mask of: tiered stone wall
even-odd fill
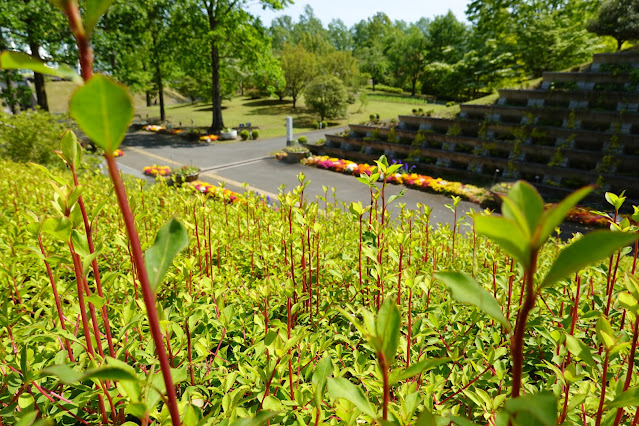
[[[372,161],[382,153],[391,158],[404,160],[429,173],[453,172],[460,175],[493,177],[497,175],[505,179],[526,179],[535,184],[544,192],[560,193],[587,184],[599,184],[600,188],[617,192],[625,189],[631,199],[639,200],[639,53],[595,54],[592,64],[584,72],[544,73],[541,85],[535,90],[499,90],[499,101],[493,105],[461,105],[459,117],[453,120],[414,115],[399,116],[399,125],[394,126],[366,124],[350,126],[349,135],[328,135],[324,147],[310,147],[313,151],[360,161]]]

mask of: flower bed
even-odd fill
[[[170,176],[171,174],[171,168],[167,166],[160,166],[156,164],[156,165],[144,167],[143,172],[145,175],[157,177],[158,176]]]
[[[120,157],[124,155],[124,152],[122,150],[118,149],[116,149],[113,154],[115,158],[116,157]]]
[[[214,135],[205,135],[200,137],[199,136],[199,140],[205,142],[213,142],[218,140],[219,139],[218,136]]]
[[[216,198],[220,198],[228,202],[233,203],[241,199],[241,195],[235,192],[229,190],[225,188],[218,187],[206,182],[199,180],[190,183],[190,185],[196,190],[202,193],[211,195]]]
[[[159,132],[163,130],[166,130],[166,127],[157,125],[148,125],[142,128],[144,129],[144,130],[152,132]]]
[[[397,173],[387,177],[387,182],[397,184],[403,184],[411,188],[442,194],[459,196],[467,200],[481,204],[495,200],[488,190],[471,185],[463,184],[459,182],[452,182],[442,179],[414,173]],[[329,156],[313,156],[304,161],[305,164],[319,168],[357,176],[363,174],[371,175],[377,167],[375,165],[363,164],[359,164],[352,161],[328,157]]]

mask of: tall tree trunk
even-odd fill
[[[164,91],[162,74],[158,51],[159,47],[157,41],[157,36],[155,31],[152,31],[153,53],[152,63],[155,68],[156,83],[158,88],[158,94],[160,106],[160,120],[165,122],[166,118],[164,99]]]
[[[158,93],[160,108],[160,120],[165,122],[166,118],[165,107],[164,95],[163,91],[164,91],[162,74],[161,69],[159,62],[155,62],[156,72],[156,83],[158,87]]]
[[[17,101],[15,97],[13,88],[13,84],[10,71],[6,70],[2,72],[4,77],[4,81],[6,85],[6,87],[3,91],[2,97],[10,109],[13,114],[17,114]]]
[[[620,51],[622,46],[624,42],[624,40],[617,39],[617,51]]]
[[[412,85],[411,88],[411,97],[414,97],[416,93],[416,85],[417,79],[416,77],[411,80]]]
[[[49,109],[45,87],[45,82],[44,77],[41,73],[34,72],[34,81],[37,100],[38,106],[45,111],[49,111]],[[31,54],[35,59],[41,60],[39,52],[39,45],[32,39],[32,35],[29,33],[28,35]]]
[[[152,99],[151,92],[148,90],[145,91],[146,101],[146,106],[148,107],[152,106]]]
[[[221,131],[224,127],[221,104],[220,81],[220,64],[219,51],[217,45],[217,41],[213,40],[211,43],[211,56],[212,72],[211,76],[212,86],[212,122],[210,130],[214,133]],[[212,26],[212,31],[215,26]]]

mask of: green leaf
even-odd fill
[[[639,386],[634,386],[616,396],[614,400],[607,404],[608,409],[624,407],[635,407],[639,406]]]
[[[275,417],[280,413],[276,412],[265,410],[258,412],[254,418],[249,418],[239,419],[232,423],[231,426],[261,426],[265,424],[270,420]]]
[[[416,426],[437,426],[437,423],[436,418],[428,408],[425,408],[419,416],[416,423]]]
[[[544,203],[542,198],[534,187],[525,181],[518,181],[512,187],[505,198],[502,207],[502,211],[505,217],[509,218],[518,222],[522,221],[521,226],[526,226],[528,230],[528,234],[532,235],[537,227],[540,218],[543,212]],[[517,208],[517,209],[510,203],[506,200],[511,200]]]
[[[587,186],[576,191],[564,198],[560,203],[544,212],[538,232],[539,232],[535,239],[535,246],[538,248],[542,246],[553,232],[555,228],[561,224],[570,210],[581,200],[593,190],[593,186]]]
[[[451,360],[451,358],[438,358],[436,359],[432,359],[421,361],[411,365],[407,368],[400,371],[394,370],[390,377],[389,381],[391,385],[422,373],[426,371],[434,368]]]
[[[42,375],[50,376],[52,375],[57,377],[63,384],[68,385],[81,381],[84,377],[84,373],[74,370],[67,365],[56,365],[47,368],[41,371]]]
[[[84,132],[101,148],[110,154],[118,147],[123,140],[133,116],[133,109],[132,100],[125,86],[120,85],[110,78],[96,73],[86,84],[75,91],[70,102],[70,113]]]
[[[360,411],[374,418],[376,417],[375,411],[360,388],[356,386],[346,379],[341,377],[339,378],[328,378],[328,393],[334,398],[342,398],[347,400],[354,404]]]
[[[557,398],[550,392],[541,392],[543,393],[530,394],[506,401],[504,409],[511,417],[520,420],[526,420],[526,424],[533,424],[547,426],[557,426]],[[529,422],[534,419],[534,423]]]
[[[630,244],[639,238],[638,234],[630,233],[603,231],[594,231],[584,236],[571,244],[560,252],[541,284],[542,288],[552,284],[575,273],[585,267],[599,260],[607,257],[611,255],[619,249]]]
[[[188,245],[188,237],[186,229],[180,222],[173,218],[165,225],[158,232],[153,246],[148,249],[145,253],[145,262],[151,288],[155,290],[164,277],[175,256],[184,248]]]
[[[61,141],[61,149],[64,156],[66,162],[75,167],[80,163],[80,157],[81,149],[78,142],[77,138],[75,134],[72,130],[67,130],[63,135]]]
[[[68,65],[64,64],[57,68],[52,68],[46,65],[42,61],[21,52],[11,51],[4,51],[0,56],[0,69],[16,69],[31,70],[38,73],[55,76],[63,79],[67,79],[81,85],[83,82],[82,78],[70,67]]]
[[[95,369],[90,370],[86,372],[83,378],[92,379],[116,381],[137,381],[138,379],[134,371],[131,367],[126,368],[122,366],[107,365],[102,367]]]
[[[389,366],[393,364],[399,343],[400,325],[400,315],[399,310],[394,300],[389,297],[383,303],[378,313],[376,321],[376,337],[382,341],[382,350]]]
[[[436,273],[435,277],[443,282],[450,291],[454,299],[460,302],[470,304],[477,307],[483,312],[498,321],[508,330],[510,330],[510,324],[502,312],[497,300],[470,276],[461,272],[445,271]]]
[[[595,367],[596,365],[591,353],[591,349],[579,339],[571,335],[566,334],[566,346],[569,352],[575,356],[580,358],[584,362],[590,366]]]
[[[115,0],[86,0],[86,10],[84,18],[85,32],[87,35],[87,37],[92,33],[101,16],[104,14],[114,1]]]
[[[72,223],[68,218],[64,217],[55,217],[53,218],[48,218],[43,222],[41,232],[52,236],[59,240],[64,241],[68,241],[71,235],[72,227]]]
[[[314,397],[317,408],[321,405],[322,396],[328,377],[333,373],[333,367],[330,355],[326,355],[319,361],[312,376],[312,383],[315,387],[314,392]]]
[[[494,241],[507,252],[514,257],[526,268],[530,261],[530,254],[527,245],[527,238],[517,224],[511,220],[506,218],[493,216],[474,215],[473,218],[477,233],[486,237]]]
[[[610,351],[615,345],[616,341],[614,332],[609,321],[601,314],[595,326],[596,335],[600,342],[600,343],[604,345],[607,351]]]

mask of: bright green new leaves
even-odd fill
[[[505,404],[503,414],[509,416],[510,425],[528,425],[551,426],[557,425],[557,398],[550,392],[541,392],[541,393],[525,395],[517,398],[508,400]],[[501,424],[498,419],[497,424]],[[508,421],[502,424],[508,424]]]
[[[104,14],[114,1],[115,0],[86,0],[86,10],[84,18],[85,33],[89,36],[92,32],[100,18]]]
[[[429,359],[421,361],[411,365],[407,368],[402,370],[395,370],[390,376],[389,382],[391,386],[396,383],[407,379],[423,373],[434,368],[451,360],[450,358],[438,358],[434,359]]]
[[[339,377],[341,378],[328,378],[328,393],[334,398],[342,398],[347,400],[354,404],[360,411],[374,418],[376,417],[375,411],[360,388],[351,383],[348,379]]]
[[[470,276],[461,272],[445,271],[447,272],[439,272],[434,276],[443,282],[450,291],[454,299],[460,302],[470,304],[476,307],[502,324],[506,329],[510,329],[510,324],[502,312],[498,303],[494,297],[484,289]]]
[[[514,184],[507,196],[503,198],[502,211],[503,217],[475,215],[474,219],[476,231],[497,243],[512,256],[516,258],[519,263],[526,268],[530,266],[531,256],[532,251],[537,251],[547,240],[557,226],[562,222],[569,210],[591,191],[592,187],[586,187],[574,192],[557,205],[544,211],[544,201],[534,187],[522,180]]]
[[[42,370],[41,374],[48,376],[52,375],[58,377],[62,383],[68,385],[88,379],[119,381],[137,381],[138,379],[133,368],[123,362],[106,356],[107,363],[99,368],[91,369],[84,372],[80,372],[67,365],[60,365],[52,366]]]
[[[237,420],[230,425],[233,426],[262,426],[270,420],[275,417],[280,413],[276,412],[267,410],[262,410],[257,413],[254,418],[246,418]]]
[[[518,262],[526,267],[530,261],[530,252],[526,243],[527,239],[520,227],[511,220],[501,217],[491,216],[475,215],[473,216],[476,232],[494,241],[512,256],[516,258]]]
[[[616,397],[616,398],[607,405],[608,409],[623,407],[634,407],[639,406],[639,386],[635,386],[630,388]]]
[[[604,345],[606,351],[612,350],[615,346],[616,341],[615,334],[612,328],[610,323],[604,316],[600,316],[596,324],[595,329],[597,337],[600,343]]]
[[[66,163],[75,167],[80,163],[81,148],[78,142],[76,134],[71,130],[67,130],[63,135],[61,141],[61,148],[63,159]]]
[[[595,231],[584,236],[571,244],[562,250],[557,257],[548,273],[540,285],[543,287],[552,284],[568,276],[593,263],[611,255],[621,248],[632,243],[639,238],[638,234],[632,233],[601,231]]]
[[[388,366],[392,365],[395,358],[396,351],[399,344],[400,324],[400,317],[399,310],[393,299],[387,298],[380,308],[376,319],[371,312],[363,309],[362,314],[365,326],[349,313],[338,307],[337,310],[350,320],[354,326],[366,337],[369,342],[375,349],[378,355],[383,355]]]
[[[58,68],[52,68],[48,66],[41,61],[21,52],[11,51],[5,51],[0,56],[0,69],[27,69],[42,74],[50,75],[59,77],[63,79],[67,79],[81,85],[83,83],[82,79],[72,68],[65,64],[62,65]]]
[[[133,116],[134,111],[131,98],[127,89],[110,78],[103,75],[94,75],[86,84],[75,91],[70,103],[70,113],[87,136],[108,154],[112,153],[120,144],[124,138]]]
[[[48,234],[61,241],[68,241],[71,235],[72,228],[72,224],[70,220],[66,217],[53,217],[51,218],[47,218],[42,224],[41,232],[47,234]]]
[[[584,362],[590,366],[594,368],[596,364],[592,356],[590,347],[577,338],[569,334],[566,334],[566,347],[571,354],[579,358]]]
[[[188,235],[186,229],[180,222],[175,219],[171,219],[168,223],[161,228],[158,232],[153,246],[148,249],[145,253],[145,263],[151,289],[155,291],[157,287],[164,277],[175,256],[188,245]]]
[[[321,405],[321,397],[327,382],[328,377],[333,373],[333,367],[330,355],[326,355],[319,361],[314,372],[312,376],[312,383],[315,388],[314,396],[315,402],[318,407]]]
[[[384,355],[387,365],[392,365],[399,344],[400,324],[400,315],[398,307],[391,298],[387,298],[382,305],[378,313],[376,321],[376,336],[379,343],[381,343],[381,351]]]
[[[543,213],[538,235],[537,236],[537,241],[541,246],[550,236],[556,227],[557,227],[561,224],[568,213],[575,205],[593,190],[593,186],[586,186],[572,193],[556,205],[548,209]]]

